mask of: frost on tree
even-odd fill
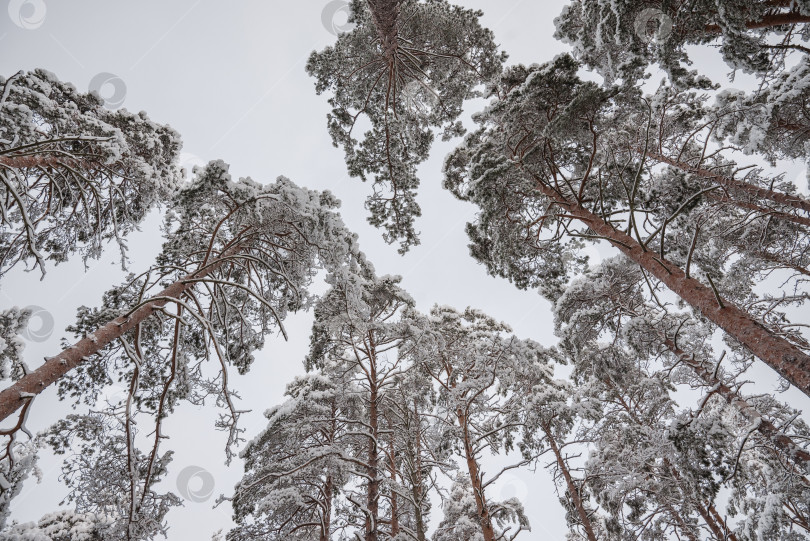
[[[322,368],[330,364],[340,364],[344,372],[352,376],[350,382],[362,407],[352,422],[351,430],[356,436],[355,448],[351,455],[357,477],[357,486],[344,489],[347,500],[357,508],[362,520],[362,527],[355,533],[366,541],[376,541],[395,537],[399,532],[397,499],[386,484],[385,440],[391,429],[385,430],[385,404],[390,390],[397,381],[397,377],[404,369],[404,361],[397,351],[402,341],[412,331],[402,319],[402,314],[413,306],[413,300],[399,285],[400,278],[395,276],[377,277],[370,266],[363,266],[356,272],[346,269],[328,278],[333,286],[319,301],[316,307],[310,350],[306,363],[308,368]]]
[[[240,454],[245,461],[245,475],[236,486],[233,505],[238,526],[227,534],[228,541],[273,540],[309,540],[330,541],[335,534],[361,518],[340,496],[352,475],[354,465],[350,455],[352,432],[356,429],[352,423],[362,407],[346,374],[341,373],[340,366],[334,365],[322,371],[297,378],[286,389],[287,401],[268,410],[265,415],[268,419],[268,427],[247,444]]]
[[[366,201],[372,225],[385,228],[384,238],[390,243],[399,241],[402,253],[419,241],[413,222],[421,213],[415,198],[418,185],[417,166],[427,158],[436,128],[442,128],[447,139],[464,131],[457,120],[465,100],[480,95],[475,88],[499,73],[504,56],[498,52],[491,32],[479,25],[480,12],[451,5],[444,0],[352,0],[350,21],[357,26],[351,31],[340,35],[335,45],[311,55],[306,69],[316,80],[317,93],[329,92],[332,111],[328,116],[328,128],[334,144],[344,148],[350,175],[373,180],[373,193]],[[372,126],[362,137],[353,131],[364,116]]]
[[[62,262],[78,250],[85,259],[99,256],[108,240],[116,240],[122,249],[122,261],[126,260],[124,236],[136,228],[150,210],[171,197],[181,184],[176,162],[181,145],[179,135],[169,127],[155,123],[143,113],[134,114],[122,109],[114,111],[106,109],[98,95],[80,93],[70,84],[61,82],[52,74],[42,69],[0,78],[0,175],[2,199],[0,206],[0,276],[20,262],[44,272],[45,261]]]
[[[459,457],[473,496],[474,514],[483,541],[512,540],[530,528],[521,502],[516,498],[499,501],[492,499],[492,486],[506,470],[532,463],[535,457],[526,449],[517,464],[487,474],[482,467],[484,454],[504,454],[517,449],[523,450],[521,432],[526,427],[525,392],[521,392],[516,382],[524,377],[536,381],[548,376],[546,353],[537,343],[508,336],[509,327],[476,310],[468,308],[461,313],[451,308],[436,306],[426,321],[429,334],[415,338],[412,344],[406,344],[419,370],[430,376],[438,388],[438,422],[444,425],[445,436]]]
[[[778,309],[783,303],[801,304],[807,299],[805,293],[779,299],[750,297],[753,292],[722,288],[726,262],[710,249],[712,240],[701,227],[697,212],[711,212],[711,220],[734,219],[744,226],[749,210],[754,220],[769,220],[769,204],[781,205],[785,222],[799,227],[800,242],[806,242],[807,232],[798,213],[804,200],[733,178],[732,164],[728,174],[687,166],[660,154],[659,130],[665,137],[676,124],[665,127],[653,124],[662,115],[657,102],[625,93],[618,97],[592,83],[582,82],[576,75],[577,63],[564,55],[543,66],[515,67],[505,74],[495,93],[498,99],[476,119],[481,126],[446,160],[446,186],[459,198],[476,203],[481,209],[476,223],[468,226],[472,255],[486,264],[491,272],[508,277],[521,287],[539,287],[551,300],[557,298],[575,263],[583,263],[578,248],[585,242],[605,240],[639,265],[650,282],[664,285],[808,395],[810,391],[810,357],[807,343],[782,316],[772,319],[768,308]],[[656,193],[662,186],[671,191],[671,184],[660,181],[658,164],[672,165],[688,175],[675,199],[671,192]],[[706,205],[718,202],[707,193],[717,191],[722,207],[706,211]],[[755,198],[758,204],[735,196],[737,190]],[[728,281],[734,288],[752,283]]]
[[[68,509],[44,515],[40,520],[35,523],[14,524],[10,529],[0,533],[0,540],[5,541],[103,541],[110,538],[104,536],[107,520],[92,513],[78,513]]]
[[[359,255],[354,238],[334,211],[339,202],[330,194],[304,190],[283,177],[265,186],[249,179],[231,180],[224,162],[212,162],[176,197],[165,218],[166,240],[154,266],[107,292],[100,308],[80,307],[76,324],[69,329],[82,339],[0,392],[0,401],[6,418],[22,406],[23,410],[16,427],[4,435],[12,438],[25,427],[25,415],[35,396],[50,384],[58,382],[59,394],[96,406],[112,384],[122,388],[121,397],[101,407],[104,415],[118,420],[106,429],[108,441],[125,441],[122,459],[129,485],[127,512],[116,519],[132,522],[142,515],[143,497],[155,481],[165,456],[159,449],[164,436],[163,422],[182,400],[198,405],[213,401],[223,412],[215,425],[227,433],[226,452],[229,459],[241,438],[237,422],[240,415],[228,377],[230,369],[245,373],[270,332],[285,333],[282,321],[288,312],[309,308],[314,299],[307,289],[320,268],[334,268]],[[137,449],[138,434],[152,434],[146,440],[150,448],[143,453]]]
[[[167,475],[173,452],[158,453],[148,459],[136,447],[134,430],[121,430],[121,421],[109,412],[96,410],[84,415],[72,414],[54,424],[42,436],[45,442],[57,455],[65,457],[61,470],[61,477],[70,489],[64,502],[74,505],[77,515],[87,517],[88,526],[98,531],[99,538],[112,541],[124,541],[153,539],[158,535],[167,535],[166,515],[171,508],[183,504],[178,495],[157,488]],[[139,486],[138,479],[145,477],[145,482]]]
[[[758,539],[739,519],[765,510],[761,490],[769,491],[775,527],[768,538],[805,539],[795,531],[807,530],[807,512],[802,499],[810,486],[807,482],[806,424],[797,417],[797,412],[768,395],[743,396],[741,390],[750,356],[738,347],[731,347],[731,359],[715,360],[710,342],[712,328],[689,314],[645,298],[646,283],[640,269],[624,257],[610,258],[572,283],[555,305],[555,318],[562,349],[574,365],[578,393],[600,407],[598,416],[592,416],[585,432],[594,445],[586,469],[584,481],[609,516],[606,527],[613,532],[628,531],[664,538],[673,531],[686,538],[699,539],[704,531],[718,538]],[[701,394],[693,408],[678,408],[668,393],[682,386]],[[764,489],[761,471],[778,472]],[[732,501],[723,508],[722,488],[733,493]]]
[[[626,0],[572,0],[555,20],[557,38],[573,46],[575,55],[589,67],[596,70],[610,82],[620,79],[631,85],[644,76],[647,66],[657,64],[667,71],[674,84],[704,84],[690,69],[689,48],[698,45],[718,47],[729,67],[768,76],[783,67],[786,54],[797,51],[806,54],[810,17],[810,4],[805,0],[699,0],[695,2],[634,2]]]

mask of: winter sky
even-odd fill
[[[267,182],[282,174],[307,188],[332,190],[343,202],[341,214],[349,227],[359,234],[361,246],[381,274],[399,274],[422,312],[436,303],[462,308],[472,305],[510,324],[517,335],[553,345],[552,321],[547,303],[536,293],[519,291],[502,279],[494,279],[468,256],[464,224],[473,217],[473,207],[458,201],[440,187],[442,160],[458,141],[435,143],[429,160],[420,169],[422,218],[417,222],[422,244],[403,257],[382,241],[380,232],[367,224],[363,202],[370,188],[347,176],[342,150],[333,147],[326,130],[327,96],[318,96],[304,66],[310,53],[331,43],[346,21],[342,4],[323,0],[284,1],[142,0],[5,0],[9,13],[0,13],[0,73],[6,77],[21,69],[46,68],[83,91],[94,86],[111,105],[148,113],[154,121],[171,124],[183,137],[185,167],[221,158],[231,165],[231,175]],[[239,462],[224,466],[225,435],[213,429],[217,409],[185,407],[172,417],[166,429],[175,457],[165,484],[186,499],[185,506],[169,512],[169,540],[206,540],[219,529],[232,526],[228,503],[212,508],[218,494],[229,495],[243,470]],[[103,292],[123,277],[115,247],[99,261],[90,261],[86,270],[79,260],[51,269],[42,282],[38,273],[16,271],[3,280],[0,307],[33,305],[43,307],[41,336],[33,332],[25,355],[30,366],[60,350],[61,337],[72,339],[63,329],[73,321],[78,305],[97,306]],[[483,24],[493,30],[511,63],[539,63],[567,50],[553,38],[553,20],[566,2],[562,0],[454,0],[459,5],[484,10]],[[309,338],[310,313],[288,318],[289,343],[279,336],[270,340],[247,377],[234,376],[233,385],[241,393],[248,439],[264,427],[263,410],[281,401],[285,384],[300,373]],[[507,474],[496,488],[496,499],[517,496],[524,502],[533,529],[521,539],[563,540],[567,530],[549,473],[539,468],[536,473]],[[60,461],[44,452],[40,461],[43,481],[30,480],[14,504],[12,518],[25,523],[57,508],[67,489],[59,483]],[[132,270],[138,272],[149,266],[161,243],[157,214],[129,239]],[[68,404],[57,402],[53,388],[35,403],[28,427],[37,432],[67,413]],[[728,69],[714,58],[701,59],[721,78]],[[592,261],[613,253],[593,248]],[[469,113],[479,109],[483,102],[469,104]],[[432,512],[434,521],[441,517],[437,506]],[[794,178],[802,172],[794,168],[789,173]]]

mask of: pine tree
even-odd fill
[[[227,540],[240,541],[266,539],[291,540],[295,539],[329,541],[339,528],[355,521],[353,516],[336,516],[335,504],[341,491],[349,480],[353,466],[349,454],[352,423],[359,412],[348,375],[338,366],[331,366],[320,372],[297,378],[286,388],[287,402],[267,410],[268,426],[243,449],[239,456],[245,460],[245,475],[236,487],[233,502],[235,518],[239,526],[227,534]]]
[[[618,136],[596,123],[606,108],[613,107],[616,122],[623,122],[625,109],[609,101],[608,92],[591,83],[584,83],[576,77],[577,63],[565,55],[543,66],[513,68],[496,90],[500,99],[476,119],[483,126],[446,160],[446,184],[459,198],[476,203],[481,209],[477,224],[468,226],[472,255],[487,265],[491,272],[505,276],[521,287],[542,287],[547,296],[554,300],[573,269],[582,241],[606,240],[641,267],[648,279],[659,281],[804,392],[810,394],[810,360],[805,345],[771,326],[761,313],[747,311],[721,295],[710,275],[723,262],[715,261],[713,267],[702,268],[703,282],[690,273],[691,250],[685,241],[665,249],[665,230],[703,190],[694,193],[670,214],[661,215],[662,210],[644,208],[655,184],[655,173],[645,169],[646,146],[639,155],[626,151]],[[640,130],[650,132],[652,111]],[[664,205],[672,202],[658,199]]]
[[[16,426],[2,434],[12,441],[25,427],[26,414],[34,397],[52,383],[57,383],[60,398],[72,397],[92,405],[109,384],[124,384],[128,394],[122,404],[111,405],[105,414],[119,420],[122,433],[114,436],[131,443],[124,447],[132,493],[150,487],[158,470],[164,420],[182,400],[201,405],[212,399],[224,410],[215,426],[227,432],[226,455],[229,461],[242,436],[237,423],[242,412],[237,408],[228,377],[230,368],[245,374],[253,362],[253,351],[263,346],[266,335],[276,330],[286,335],[282,321],[288,312],[308,308],[314,299],[307,289],[319,268],[338,266],[352,257],[360,257],[353,238],[333,210],[338,203],[331,194],[302,190],[283,177],[265,187],[249,179],[231,181],[225,163],[212,161],[176,199],[166,218],[167,239],[155,266],[107,292],[99,309],[80,308],[76,324],[68,329],[83,338],[34,370],[24,371],[16,382],[0,393],[3,418],[23,408]],[[141,452],[134,446],[137,425],[151,425],[151,450]],[[213,362],[213,372],[202,368]]]
[[[555,37],[573,46],[576,57],[611,81],[621,79],[632,85],[643,76],[648,65],[657,64],[667,71],[674,84],[701,84],[686,66],[691,64],[688,47],[718,45],[722,56],[733,70],[739,69],[765,75],[783,68],[786,52],[795,51],[806,53],[807,25],[810,20],[810,4],[803,0],[701,0],[694,2],[641,2],[598,0],[572,0],[555,21],[557,28]]]
[[[433,128],[442,128],[446,137],[461,134],[462,126],[456,122],[465,100],[479,95],[475,88],[498,73],[505,56],[497,52],[492,33],[477,22],[482,13],[451,5],[444,0],[352,0],[350,20],[356,28],[339,36],[335,45],[311,55],[306,70],[316,78],[317,93],[329,92],[332,111],[328,116],[328,128],[334,144],[344,148],[350,175],[374,181],[373,193],[366,202],[372,224],[385,229],[384,237],[388,243],[399,242],[401,253],[419,243],[414,221],[421,213],[415,197],[419,181],[416,174],[417,165],[426,159],[434,137]],[[372,123],[361,143],[352,132],[362,115]]]
[[[446,433],[464,464],[475,503],[475,512],[483,540],[515,539],[521,531],[530,529],[521,502],[514,498],[501,502],[490,500],[486,488],[498,480],[504,469],[485,478],[481,463],[484,451],[493,453],[508,452],[515,448],[521,427],[525,424],[522,414],[525,394],[510,391],[516,389],[515,381],[523,371],[546,371],[544,350],[536,343],[505,336],[511,329],[478,311],[468,308],[462,314],[449,307],[433,307],[428,322],[430,333],[412,347],[416,365],[433,379],[439,387],[441,412],[438,417],[446,426]],[[521,464],[531,463],[532,457],[523,457]],[[456,535],[452,529],[440,535]]]
[[[122,249],[122,263],[126,261],[124,237],[134,229],[156,205],[167,202],[180,187],[180,172],[176,165],[181,144],[179,135],[169,127],[155,123],[143,113],[133,114],[123,109],[112,111],[105,108],[98,95],[78,93],[72,85],[59,81],[54,74],[42,69],[0,79],[0,177],[3,203],[0,207],[0,276],[19,263],[39,267],[44,276],[46,261],[63,262],[78,250],[84,259],[99,257],[108,240],[116,240]]]
[[[364,514],[363,540],[376,541],[391,537],[392,516],[389,509],[387,514],[383,504],[386,465],[384,444],[385,440],[384,405],[385,397],[405,369],[403,358],[395,352],[411,330],[401,318],[403,313],[413,306],[413,299],[398,285],[401,278],[389,276],[377,277],[370,266],[366,265],[353,272],[347,269],[330,277],[331,289],[321,297],[316,307],[310,351],[306,361],[307,368],[323,367],[328,363],[339,363],[346,372],[352,374],[352,387],[362,405],[362,413],[351,421],[355,442],[352,459],[361,481],[357,491],[346,491],[346,498]]]

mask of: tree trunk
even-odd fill
[[[557,464],[564,477],[568,491],[573,501],[579,517],[589,541],[597,541],[591,522],[588,516],[578,490],[574,483],[566,464],[557,445],[549,426],[543,423],[542,427],[551,448],[555,456]]]
[[[709,505],[708,510],[709,514],[713,517],[715,521],[721,529],[724,535],[720,538],[723,541],[739,541],[736,535],[729,528],[726,520],[721,517],[714,506],[715,505]]]
[[[384,58],[389,65],[393,63],[397,55],[398,39],[397,23],[399,14],[399,4],[398,0],[367,0],[370,9],[372,14],[372,18],[378,34]]]
[[[394,487],[397,481],[397,472],[396,465],[393,435],[389,441],[389,451],[390,455],[389,460],[389,470],[391,477],[392,485],[390,501],[391,505],[391,537],[396,537],[400,530],[399,523],[397,493]]]
[[[795,12],[779,13],[767,15],[761,19],[756,21],[749,21],[745,23],[746,28],[751,30],[775,27],[779,26],[806,23],[810,22],[810,16],[803,15]],[[705,27],[707,32],[714,33],[721,33],[721,28],[717,25],[712,24]]]
[[[795,195],[790,195],[780,192],[756,186],[743,181],[730,178],[699,167],[695,167],[688,164],[648,150],[646,155],[659,162],[668,164],[681,170],[712,181],[720,185],[743,191],[761,199],[766,199],[790,207],[810,213],[810,201]],[[801,221],[797,223],[807,223]]]
[[[712,386],[712,390],[718,394],[730,404],[734,406],[749,422],[757,424],[757,431],[781,450],[804,472],[810,467],[810,453],[795,443],[791,438],[780,431],[769,421],[761,416],[758,410],[752,406],[736,392],[714,375],[712,369],[678,347],[672,339],[663,338],[664,345],[683,363],[688,366],[706,383]]]
[[[744,209],[758,211],[765,215],[772,216],[778,219],[795,223],[806,227],[810,227],[810,218],[806,217],[793,215],[757,205],[753,203],[742,201],[738,201],[722,195],[718,195],[714,192],[709,192],[705,195],[711,199],[719,202],[733,205]]]
[[[697,280],[686,276],[682,269],[645,248],[636,240],[605,222],[602,218],[583,207],[579,202],[566,199],[550,187],[541,182],[536,182],[537,189],[564,208],[568,214],[584,223],[599,236],[605,239],[649,273],[665,284],[668,288],[743,345],[759,358],[807,395],[810,396],[810,356],[786,340],[776,336],[747,313],[726,300],[716,298],[714,291]]]
[[[690,526],[686,523],[681,515],[671,504],[667,502],[663,506],[681,531],[690,541],[700,541]]]
[[[325,490],[324,488],[326,499],[326,504],[322,518],[321,532],[319,541],[331,541],[331,507],[333,487],[333,481],[331,476],[327,476]]]
[[[474,455],[471,439],[468,429],[468,424],[466,414],[462,409],[457,409],[457,416],[463,433],[465,456],[466,462],[479,517],[479,522],[481,526],[484,539],[484,541],[495,541],[495,533],[482,485],[481,478],[480,467]]]
[[[0,165],[14,169],[25,168],[33,168],[40,167],[45,168],[70,167],[79,169],[86,171],[92,168],[99,168],[106,167],[101,163],[89,162],[68,156],[56,155],[36,155],[4,156],[0,156]]]
[[[426,541],[426,529],[423,514],[422,501],[423,497],[422,488],[422,470],[421,451],[422,447],[421,434],[421,421],[418,411],[418,406],[414,398],[414,416],[417,424],[415,449],[416,451],[413,461],[416,467],[415,475],[412,471],[413,478],[412,481],[415,515],[415,522],[417,537],[418,541]]]
[[[370,356],[370,370],[369,383],[370,387],[369,424],[371,432],[368,445],[368,464],[367,473],[369,478],[367,498],[366,541],[378,541],[379,496],[378,453],[377,443],[379,434],[378,425],[378,393],[376,377],[376,365],[373,350]]]
[[[701,516],[709,528],[713,535],[716,541],[724,541],[726,538],[723,531],[714,519],[710,514],[708,510],[701,505],[696,505],[698,512]]]
[[[25,375],[0,393],[0,421],[4,420],[12,414],[34,395],[37,395],[77,366],[99,352],[110,343],[124,335],[174,299],[178,299],[195,284],[194,280],[207,276],[220,267],[232,256],[244,249],[239,245],[235,245],[211,260],[203,267],[172,284],[155,296],[153,301],[145,303],[127,317],[116,318],[54,357],[48,358],[43,365]]]

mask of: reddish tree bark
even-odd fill
[[[664,338],[664,343],[669,350],[678,357],[680,361],[691,368],[703,381],[712,386],[712,391],[718,394],[739,411],[752,423],[757,423],[757,431],[781,450],[789,457],[804,471],[810,466],[810,453],[798,445],[788,436],[779,430],[769,421],[763,417],[756,408],[752,406],[735,391],[729,387],[715,376],[710,368],[681,349],[670,338]]]
[[[134,311],[129,316],[116,318],[54,357],[48,358],[44,364],[21,378],[9,387],[0,392],[0,421],[4,420],[25,404],[27,400],[40,393],[67,373],[117,339],[123,336],[174,299],[178,299],[197,282],[193,280],[205,277],[220,267],[232,256],[240,252],[243,247],[234,245],[218,256],[209,260],[206,265],[169,286]]]
[[[545,434],[550,447],[555,456],[557,464],[565,480],[567,488],[589,541],[598,541],[594,532],[592,524],[588,516],[578,490],[574,483],[569,470],[562,456],[559,448],[548,425],[543,424],[542,429]]]
[[[758,198],[770,200],[780,204],[810,213],[810,201],[798,196],[763,188],[698,167],[676,160],[655,152],[647,151],[646,155],[656,161],[670,165],[681,170],[712,181],[720,185],[746,192]],[[801,221],[801,217],[797,217],[800,221],[796,222],[808,225],[806,221]]]
[[[763,207],[752,203],[742,201],[738,201],[725,196],[718,195],[713,192],[707,192],[707,197],[722,203],[728,203],[738,207],[750,210],[758,211],[765,215],[773,216],[778,219],[793,222],[800,225],[810,227],[810,218],[801,216],[798,216]]]
[[[372,16],[373,21],[378,33],[378,37],[381,44],[383,56],[389,65],[393,64],[397,54],[398,44],[398,39],[397,22],[399,14],[399,6],[397,0],[367,0]]]
[[[484,541],[495,541],[495,533],[488,505],[484,493],[481,481],[480,467],[474,455],[471,439],[468,428],[468,422],[467,417],[463,409],[459,408],[456,413],[461,428],[463,433],[463,441],[465,453],[465,458],[475,500],[484,539]]]
[[[535,185],[539,191],[565,209],[568,215],[584,223],[599,236],[603,238],[663,283],[682,299],[705,316],[807,395],[810,396],[810,356],[786,340],[775,335],[752,317],[729,301],[716,297],[714,291],[697,280],[687,276],[681,268],[647,249],[629,235],[616,229],[577,201],[564,198],[556,191],[539,180]]]

